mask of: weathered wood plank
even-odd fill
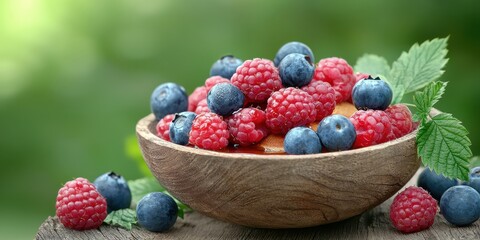
[[[114,240],[121,239],[157,239],[161,240],[178,239],[259,239],[265,240],[276,239],[385,239],[399,240],[434,239],[444,240],[449,239],[480,239],[480,220],[468,227],[454,227],[447,223],[441,215],[437,215],[434,225],[429,229],[418,233],[408,234],[403,234],[395,230],[391,225],[389,219],[389,208],[393,197],[379,206],[361,215],[339,222],[310,228],[298,229],[260,229],[250,228],[223,222],[207,217],[195,212],[186,215],[184,220],[179,219],[171,231],[164,233],[152,233],[140,228],[136,227],[131,231],[104,225],[97,230],[81,231],[76,231],[64,228],[58,221],[57,217],[50,217],[40,226],[35,239],[110,239]],[[413,185],[416,178],[415,176],[406,186]]]

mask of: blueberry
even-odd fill
[[[175,223],[177,218],[178,208],[176,203],[173,198],[163,193],[159,192],[153,192],[144,196],[138,203],[136,210],[138,222],[142,227],[150,231],[155,232],[163,232],[169,230]]]
[[[157,120],[162,119],[165,115],[172,114],[187,111],[188,105],[188,97],[183,87],[177,84],[173,83],[165,83],[158,86],[153,92],[151,96],[151,109],[155,116]]]
[[[354,127],[352,123],[349,119],[342,115],[335,114],[324,118],[319,124],[317,129],[317,133],[323,146],[330,151],[338,151],[351,149],[352,146],[355,141],[356,137],[356,132]]]
[[[113,172],[108,172],[98,177],[93,183],[100,194],[106,199],[107,203],[107,211],[109,212],[130,207],[132,197],[130,189],[127,183],[123,177]]]
[[[478,192],[480,193],[480,167],[475,167],[470,170],[470,179],[468,183],[468,187],[469,186],[473,188]]]
[[[459,185],[450,188],[445,192],[441,198],[440,203],[440,210],[442,214],[448,222],[454,225],[459,226],[465,226],[470,224],[474,222],[480,218],[480,194],[476,190],[471,187],[463,185]]]
[[[432,197],[439,201],[443,193],[448,189],[453,186],[457,185],[457,180],[453,179],[450,179],[441,175],[437,174],[428,168],[425,168],[418,178],[417,183],[418,186],[421,187],[427,191],[432,195]]]
[[[297,154],[295,155],[304,154],[313,154],[321,152],[321,146],[320,141],[317,134],[312,129],[305,127],[295,127],[288,131],[285,137],[284,142],[284,147],[285,151],[289,154]]]
[[[359,81],[355,85],[352,91],[352,99],[356,108],[360,110],[365,110],[369,109],[376,110],[383,110],[387,109],[390,104],[392,100],[393,94],[391,89],[389,85],[378,77],[374,79],[370,76],[367,78]]]
[[[302,87],[309,84],[311,82],[314,72],[314,67],[309,56],[297,53],[293,53],[284,57],[280,63],[278,67],[279,73],[282,83],[284,87]]]
[[[278,51],[274,59],[274,65],[278,67],[283,58],[292,53],[298,53],[300,54],[309,56],[310,60],[310,62],[315,62],[314,56],[311,50],[308,46],[303,43],[299,42],[291,42],[284,44]]]
[[[243,62],[243,61],[231,55],[227,55],[222,57],[213,64],[210,70],[210,76],[216,76],[216,75],[220,76],[224,78],[230,79],[236,71],[236,70]]]
[[[177,144],[183,145],[187,145],[189,141],[189,134],[191,129],[192,123],[196,116],[196,114],[192,112],[182,112],[177,114],[176,113],[175,117],[170,125],[169,129],[169,133],[171,141]]]
[[[244,95],[241,90],[232,84],[228,83],[220,83],[212,87],[207,96],[207,103],[208,107],[212,112],[222,116],[228,116],[242,107],[245,99]]]

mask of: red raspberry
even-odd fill
[[[197,87],[188,98],[188,111],[194,112],[197,107],[198,104],[201,100],[206,99],[207,93],[206,87],[204,86],[200,86],[202,87]]]
[[[157,136],[167,141],[170,141],[169,131],[170,125],[173,120],[175,116],[174,114],[170,114],[168,115],[167,115],[162,119],[158,122],[156,126]]]
[[[350,99],[352,90],[356,82],[355,76],[353,73],[353,69],[345,60],[340,58],[333,57],[320,60],[317,66],[312,81],[322,81],[330,83],[336,92],[336,104]]]
[[[392,125],[388,116],[384,111],[376,110],[359,110],[353,114],[350,118],[355,128],[357,136],[353,146],[353,148],[360,148],[374,145],[382,143],[387,141],[392,140]]]
[[[291,87],[285,88],[273,93],[269,99],[268,99],[266,111],[266,125],[271,132],[275,134],[286,134],[291,128],[299,126],[304,126],[314,121],[317,115],[313,97],[306,92],[302,90]]]
[[[207,79],[206,78],[205,84],[206,92],[208,93],[212,87],[219,83],[225,83],[223,82],[230,83],[231,83],[229,79],[224,78],[220,76],[213,76]]]
[[[86,179],[82,178],[78,178],[68,182],[58,191],[58,194],[56,200],[56,214],[60,221],[65,227],[77,230],[84,230],[98,228],[107,216],[107,204],[105,198],[96,190],[95,186]]]
[[[241,146],[245,146],[255,144],[261,141],[265,137],[267,136],[267,129],[265,123],[266,118],[265,116],[265,112],[259,109],[255,108],[245,108],[235,113],[226,120],[228,125],[229,131],[232,137],[232,141],[241,145]]]
[[[228,129],[227,124],[219,115],[212,113],[200,113],[194,120],[192,124],[189,139],[189,143],[197,147],[205,149],[214,150],[219,150],[226,147],[228,145],[229,133]]]
[[[399,138],[409,133],[413,130],[413,125],[412,116],[411,112],[408,107],[402,104],[395,104],[397,105],[392,105],[388,107],[385,111],[390,118],[392,125],[392,131],[395,136],[395,138]]]
[[[402,232],[407,233],[417,232],[428,228],[433,225],[438,208],[436,200],[426,191],[423,188],[412,186],[407,188],[395,197],[390,208],[390,219],[395,228],[396,228]]]
[[[317,112],[315,120],[319,121],[323,119],[323,118],[332,114],[334,110],[336,105],[335,96],[335,91],[332,86],[328,83],[320,81],[311,81],[308,85],[301,88],[301,89],[309,94],[313,97],[314,101],[315,108]]]
[[[209,108],[208,109],[207,99],[204,99],[200,101],[197,106],[195,110],[195,113],[198,114],[202,113],[211,112]]]
[[[277,69],[271,60],[256,58],[255,59],[246,61],[236,69],[236,73],[231,77],[231,82],[241,90],[245,94],[246,102],[262,102],[268,99],[272,93],[282,88],[282,83]]]

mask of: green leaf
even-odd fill
[[[431,82],[439,78],[444,72],[443,68],[449,60],[446,57],[448,51],[447,46],[448,37],[439,39],[437,38],[430,41],[426,41],[420,45],[416,44],[413,45],[408,52],[403,52],[399,58],[393,63],[389,78],[394,95],[392,103],[393,104],[399,103],[402,99],[404,94],[416,91],[422,88]]]
[[[439,82],[433,82],[426,86],[422,92],[416,92],[414,96],[414,101],[417,112],[414,116],[415,121],[426,120],[433,106],[439,101],[443,94],[448,83],[444,82],[437,81]]]
[[[157,180],[152,177],[144,177],[146,178],[141,178],[136,180],[132,180],[128,181],[128,184],[132,194],[132,205],[135,207],[139,200],[149,193],[154,192],[162,192],[166,190],[159,184]]]
[[[354,65],[355,72],[359,72],[369,74],[376,77],[377,76],[382,76],[387,79],[389,78],[390,71],[390,67],[386,59],[382,57],[372,54],[365,54],[357,60],[355,67]]]
[[[108,215],[104,221],[104,223],[114,226],[117,226],[130,230],[132,229],[132,225],[137,224],[136,212],[132,209],[119,209],[121,210],[113,211],[108,214]]]
[[[127,138],[125,142],[125,147],[126,155],[130,158],[135,161],[138,167],[138,168],[143,175],[147,177],[153,177],[153,176],[149,169],[144,160],[140,149],[138,143],[137,139],[135,135],[132,135]]]
[[[468,181],[469,167],[469,162],[472,157],[472,153],[470,149],[471,142],[467,136],[468,132],[465,127],[461,125],[461,122],[448,113],[440,113],[427,122],[422,123],[418,131],[416,140],[418,155],[422,158],[422,162],[436,172],[451,178],[456,178],[461,180]]]

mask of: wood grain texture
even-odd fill
[[[246,226],[266,228],[295,228],[315,226],[339,221],[362,213],[380,204],[400,189],[413,175],[419,166],[420,162],[416,155],[415,132],[394,141],[366,148],[341,152],[306,155],[279,155],[235,154],[210,151],[177,145],[163,140],[154,135],[156,121],[153,115],[149,115],[138,122],[136,130],[143,155],[149,168],[161,184],[173,195],[200,213],[221,220]]]
[[[432,227],[424,231],[411,234],[403,234],[397,231],[391,226],[388,213],[393,196],[381,205],[358,216],[343,221],[310,228],[294,229],[260,229],[244,227],[220,221],[207,217],[195,212],[186,215],[184,220],[179,219],[172,229],[165,233],[153,233],[137,227],[130,231],[114,227],[103,225],[98,229],[85,231],[77,231],[64,228],[55,217],[49,217],[40,227],[36,235],[36,239],[116,239],[156,239],[160,240],[181,239],[260,239],[264,240],[269,239],[366,239],[411,240],[420,240],[475,239],[480,239],[480,220],[467,227],[455,227],[447,223],[439,213]],[[414,185],[416,181],[415,176],[406,186]]]

